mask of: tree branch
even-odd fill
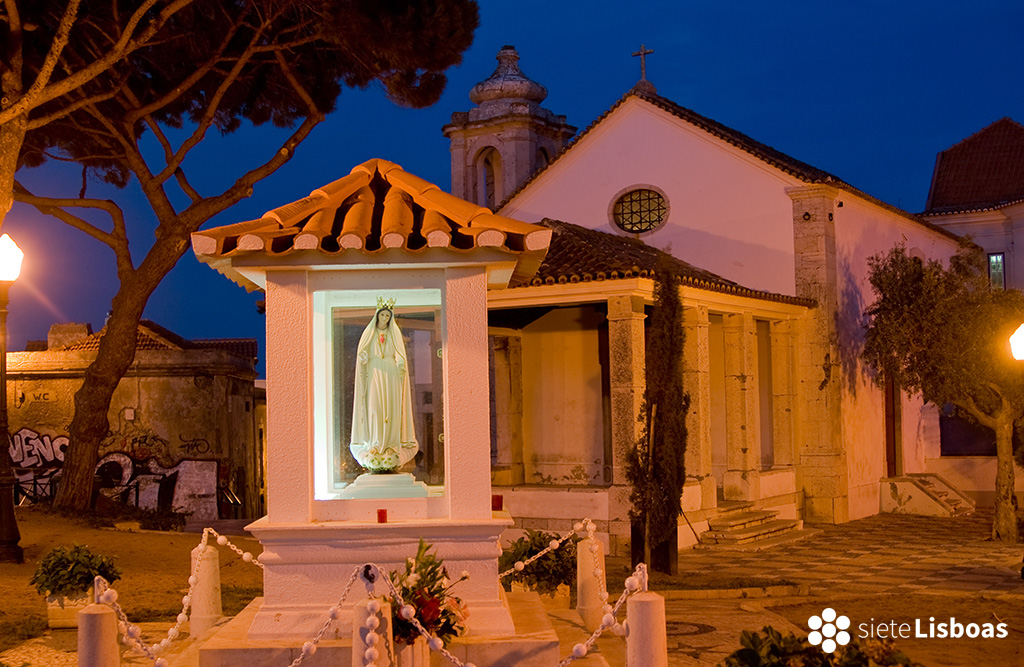
[[[15,197],[17,201],[31,205],[42,213],[55,217],[72,227],[103,243],[112,249],[117,257],[119,266],[125,261],[131,267],[131,257],[126,235],[123,212],[113,201],[80,198],[72,199],[60,199],[35,196],[20,183],[16,182]],[[114,233],[107,232],[81,218],[66,211],[63,207],[84,208],[104,211],[112,218]]]
[[[193,232],[205,221],[233,205],[242,199],[251,195],[253,186],[260,181],[273,173],[292,158],[295,149],[325,117],[319,112],[304,119],[302,123],[290,137],[284,142],[279,150],[275,152],[274,156],[262,165],[251,170],[237,179],[234,184],[220,195],[209,197],[190,206],[181,213],[179,218]]]
[[[110,51],[84,68],[54,83],[43,84],[42,79],[38,77],[29,91],[9,107],[0,112],[0,124],[5,123],[16,117],[82,86],[107,70],[114,63],[128,54],[146,45],[170,17],[195,0],[176,0],[163,9],[153,22],[133,39],[136,28],[149,10],[156,4],[157,0],[145,0],[133,14],[122,31],[119,39]],[[8,7],[14,0],[7,0]]]
[[[292,88],[307,107],[311,115],[315,115],[318,111],[314,101],[306,89],[301,84],[295,76],[293,71],[282,51],[276,51],[275,56],[278,64]]]
[[[235,82],[252,56],[257,42],[263,33],[266,24],[254,33],[247,48],[239,56],[210,99],[206,111],[192,134],[185,140],[165,167],[153,177],[157,183],[165,182],[179,167],[191,149],[200,143],[208,130],[212,125],[222,99],[227,91]]]
[[[161,109],[176,100],[198,82],[216,66],[225,50],[243,23],[243,18],[239,17],[225,36],[218,48],[204,64],[197,68],[195,72],[181,82],[177,86],[162,97],[125,115],[126,122],[133,123]]]
[[[27,130],[34,130],[67,116],[86,106],[94,104],[108,100],[116,96],[122,90],[120,85],[112,91],[89,97],[83,98],[47,116],[42,117],[30,120],[27,125]]]
[[[68,41],[70,31],[76,19],[80,0],[69,0],[49,50],[34,82],[22,99],[28,99],[30,104],[33,97],[44,87],[49,83],[50,77]]]
[[[972,397],[968,396],[963,399],[961,406],[961,401],[953,401],[970,414],[982,425],[994,430],[996,425],[996,420],[980,408]]]
[[[175,178],[181,188],[194,204],[198,202],[202,201],[202,197],[189,183],[183,170],[179,167],[175,172]]]

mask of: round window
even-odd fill
[[[640,233],[649,231],[657,227],[665,220],[667,213],[667,205],[664,197],[656,191],[649,189],[636,189],[623,194],[614,204],[612,214],[615,224],[624,231],[631,233]]]

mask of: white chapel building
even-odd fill
[[[650,81],[642,80],[578,134],[562,117],[540,107],[548,92],[521,72],[514,48],[502,48],[494,75],[472,88],[472,109],[454,113],[444,132],[451,142],[452,193],[510,218],[549,227],[554,231],[548,256],[530,282],[488,293],[492,355],[491,449],[494,493],[502,495],[518,526],[562,530],[587,515],[609,534],[612,552],[622,552],[629,535],[629,488],[623,476],[623,451],[637,441],[645,372],[644,337],[645,313],[652,305],[654,263],[659,251],[672,253],[682,278],[686,334],[685,379],[690,400],[683,508],[692,530],[680,519],[679,544],[685,547],[727,513],[762,511],[765,538],[808,522],[843,522],[899,507],[908,483],[932,499],[932,510],[954,512],[972,501],[936,478],[921,477],[940,456],[938,410],[894,389],[878,389],[859,358],[864,336],[864,311],[874,299],[868,280],[868,258],[901,243],[921,258],[945,260],[955,252],[958,237],[930,216],[913,215],[870,196],[838,178],[660,96]]]

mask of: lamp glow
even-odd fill
[[[0,281],[13,281],[17,279],[20,274],[21,267],[24,254],[13,240],[8,234],[3,234],[0,238]]]
[[[1024,360],[1024,323],[1009,338],[1011,349],[1014,359],[1019,360]]]

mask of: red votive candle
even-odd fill
[[[388,523],[387,509],[377,509],[377,523]]]
[[[503,511],[503,496],[499,494],[493,494],[492,497],[492,511]]]

